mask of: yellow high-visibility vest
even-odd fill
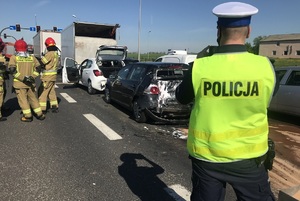
[[[275,74],[272,65],[267,58],[246,52],[238,53],[214,54],[213,56],[196,59],[193,66],[192,73],[192,79],[195,96],[195,100],[193,109],[191,113],[189,127],[187,146],[189,154],[194,157],[199,159],[214,162],[228,162],[259,157],[266,153],[268,149],[268,128],[267,109],[272,96],[275,83]]]

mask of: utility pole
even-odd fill
[[[139,0],[139,16],[138,31],[138,59],[140,62],[140,39],[141,25],[141,14],[142,10],[141,6],[142,2],[141,1],[143,0]]]

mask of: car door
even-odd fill
[[[146,66],[141,64],[137,64],[133,65],[128,75],[126,81],[125,79],[122,86],[120,89],[120,93],[121,93],[125,103],[126,103],[128,107],[131,107],[134,96],[135,97],[137,89],[143,78],[146,71]]]
[[[300,97],[300,70],[292,69],[286,72],[289,73],[281,80],[279,88],[272,101],[275,103],[278,111],[281,112],[292,114],[300,115],[300,101],[299,103]]]
[[[88,81],[92,70],[91,69],[92,65],[92,61],[89,59],[85,59],[87,60],[84,60],[81,64],[79,68],[81,73],[81,80],[83,85],[86,86],[88,85]]]
[[[124,102],[123,96],[122,89],[123,91],[122,86],[123,84],[127,78],[129,72],[131,68],[131,65],[127,65],[120,70],[119,71],[116,78],[111,84],[111,92],[110,90],[111,99],[112,99],[122,105],[124,106],[128,105]]]
[[[66,57],[64,61],[64,63],[62,71],[62,82],[65,83],[77,83],[80,77],[78,66],[77,62],[74,59]]]

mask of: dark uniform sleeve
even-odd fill
[[[175,94],[176,98],[177,99],[179,103],[183,104],[187,104],[191,103],[194,99],[194,94],[192,80],[192,65],[191,63],[191,68],[188,70],[183,79],[183,80],[180,85],[176,88]]]

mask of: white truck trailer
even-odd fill
[[[63,65],[65,58],[71,58],[75,60],[79,64],[85,59],[95,57],[97,49],[102,45],[117,45],[116,36],[116,29],[119,28],[119,24],[114,25],[102,24],[82,22],[74,22],[66,28],[62,30],[61,35],[62,46],[61,49],[61,61]]]
[[[38,58],[42,58],[40,57],[47,52],[46,51],[45,41],[48,37],[52,37],[55,41],[56,42],[56,46],[61,50],[61,33],[59,32],[55,32],[51,30],[40,30],[33,38],[33,42],[34,56]]]

